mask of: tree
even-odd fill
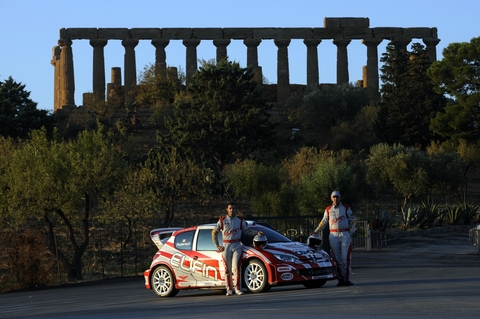
[[[443,59],[434,63],[428,71],[428,74],[439,93],[446,94],[454,99],[450,101],[444,110],[439,110],[431,124],[431,129],[440,135],[457,143],[459,139],[463,139],[470,143],[476,143],[480,135],[479,125],[480,119],[480,37],[476,37],[469,42],[457,43],[450,43],[443,51]]]
[[[164,72],[155,65],[151,64],[145,67],[139,78],[139,82],[136,88],[136,105],[150,105],[154,111],[150,121],[158,128],[164,129],[164,120],[166,116],[171,115],[173,103],[177,94],[181,91],[185,91],[185,75],[183,71],[177,72],[177,68],[169,68]]]
[[[143,182],[139,185],[145,192],[146,196],[150,198],[150,204],[149,208],[159,213],[161,220],[160,224],[164,227],[171,227],[174,220],[177,206],[182,201],[190,200],[195,197],[200,202],[208,200],[209,191],[214,179],[211,169],[206,168],[190,157],[179,154],[176,148],[159,147],[152,149],[149,153],[148,158],[137,172],[137,179]]]
[[[0,135],[7,137],[18,138],[26,138],[31,131],[43,127],[51,134],[54,126],[53,117],[47,110],[37,110],[37,104],[30,99],[30,92],[25,90],[25,85],[15,82],[11,76],[6,81],[0,81]]]
[[[292,98],[288,101],[287,106],[290,113],[289,120],[294,123],[298,123],[301,128],[309,129],[313,129],[317,135],[323,138],[322,145],[332,137],[332,128],[342,125],[350,126],[361,109],[370,103],[368,93],[365,89],[348,84],[336,86],[326,85],[321,87],[308,90],[305,94],[292,96]]]
[[[311,215],[316,212],[323,213],[325,207],[331,204],[330,195],[333,190],[339,190],[342,195],[342,201],[351,204],[358,200],[359,196],[358,187],[358,179],[356,173],[347,162],[334,156],[326,157],[316,168],[311,174],[305,175],[302,179],[299,192],[300,196],[299,203],[301,213],[305,215]]]
[[[186,91],[181,93],[175,98],[174,107],[174,116],[166,118],[166,126],[169,132],[161,137],[161,144],[178,148],[181,153],[188,154],[197,159],[203,159],[217,174],[222,171],[224,166],[237,158],[243,158],[255,152],[271,147],[275,135],[274,126],[269,120],[268,106],[258,90],[250,69],[241,68],[238,63],[230,62],[225,59],[215,64],[211,62],[205,63],[192,77],[187,85]]]
[[[226,167],[225,172],[227,184],[227,189],[235,197],[241,197],[251,201],[253,210],[261,215],[278,216],[294,215],[296,211],[296,202],[294,189],[286,187],[282,182],[279,175],[279,168],[272,166],[268,166],[251,159],[247,159],[237,162]]]
[[[381,141],[389,144],[400,143],[407,146],[418,146],[425,147],[437,136],[429,130],[430,122],[437,112],[444,108],[446,101],[442,94],[435,93],[433,84],[427,74],[427,69],[432,65],[423,46],[417,43],[413,43],[411,53],[403,48],[390,43],[381,59],[384,64],[381,68],[381,79],[383,84],[380,90],[381,94],[378,117],[375,126],[376,135]]]
[[[428,153],[412,147],[408,147],[398,144],[390,147],[387,143],[382,143],[374,146],[370,149],[370,153],[366,161],[367,172],[366,175],[367,182],[380,194],[391,187],[404,198],[404,204],[405,206],[410,198],[426,193],[431,194],[439,194],[450,191],[455,191],[457,187],[461,184],[461,161],[457,153],[449,152]]]
[[[32,220],[42,221],[48,240],[48,247],[53,254],[57,255],[69,277],[82,280],[82,257],[89,244],[90,224],[102,214],[102,210],[98,210],[100,203],[109,197],[113,189],[121,184],[126,163],[114,144],[101,133],[101,129],[95,132],[83,131],[75,140],[65,141],[59,139],[49,140],[44,130],[33,131],[26,142],[18,146],[9,157],[8,166],[2,179],[4,186],[0,195],[0,211],[11,218],[19,221]],[[55,235],[64,231],[70,243],[62,248],[56,245]]]

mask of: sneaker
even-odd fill
[[[243,295],[244,293],[240,290],[235,290],[236,295]]]
[[[228,290],[227,289],[226,296],[231,296],[233,294],[232,290]]]
[[[346,284],[342,278],[341,280],[339,280],[336,286],[338,287],[343,286],[347,285]]]
[[[350,281],[346,281],[344,284],[344,286],[353,286],[354,284]]]

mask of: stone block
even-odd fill
[[[376,38],[390,39],[395,38],[402,38],[403,36],[403,28],[391,27],[378,27],[376,28],[372,28],[373,32],[373,36]]]
[[[161,29],[162,35],[162,39],[177,40],[190,39],[192,36],[192,29],[190,28],[163,28]]]
[[[113,39],[120,40],[129,39],[130,36],[128,28],[99,28],[98,31],[98,38],[101,39]]]
[[[417,38],[431,37],[431,28],[405,28],[404,27],[403,32],[404,37]]]
[[[352,17],[344,18],[330,18],[326,17],[324,20],[324,27],[327,28],[369,28],[369,18],[356,18]]]
[[[373,37],[373,30],[369,28],[345,28],[343,31],[343,36],[344,38],[353,39],[362,39],[369,38]]]
[[[130,30],[130,34],[132,39],[136,39],[140,40],[145,39],[154,39],[161,38],[162,33],[160,28],[133,28],[131,29]]]
[[[307,39],[312,38],[313,34],[313,29],[311,28],[283,28],[283,37],[287,39]]]
[[[95,28],[69,28],[64,30],[67,37],[67,39],[77,40],[78,39],[96,39],[97,37],[97,29]]]
[[[248,39],[253,38],[253,28],[224,28],[223,30],[224,34],[224,38],[229,39],[238,39],[236,40],[243,39]]]
[[[275,39],[275,38],[277,35],[277,28],[254,28],[253,31],[253,39]]]
[[[221,28],[196,28],[192,29],[192,38],[196,39],[211,40],[218,39],[222,39],[223,37],[223,29]]]
[[[328,39],[343,38],[343,30],[339,28],[332,28],[328,29],[324,28],[313,28],[313,38],[316,39]]]

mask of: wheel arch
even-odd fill
[[[176,278],[176,273],[173,267],[167,263],[158,263],[156,264],[150,268],[149,277],[150,278],[148,278],[151,285],[152,275],[157,268],[161,266],[164,266],[168,268],[172,274],[174,281],[175,288],[179,289],[178,284]]]
[[[267,272],[267,282],[269,285],[276,282],[275,277],[276,279],[276,274],[275,267],[273,266],[262,258],[258,256],[249,256],[242,261],[241,272],[242,281],[242,285],[245,285],[243,278],[244,278],[244,273],[245,269],[251,260],[257,260],[261,262],[264,265]]]

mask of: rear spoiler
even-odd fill
[[[172,228],[161,228],[155,229],[150,231],[150,236],[152,241],[154,242],[158,249],[160,249],[163,245],[162,239],[163,241],[163,239],[171,237],[171,236],[174,232],[184,228],[174,227]]]

